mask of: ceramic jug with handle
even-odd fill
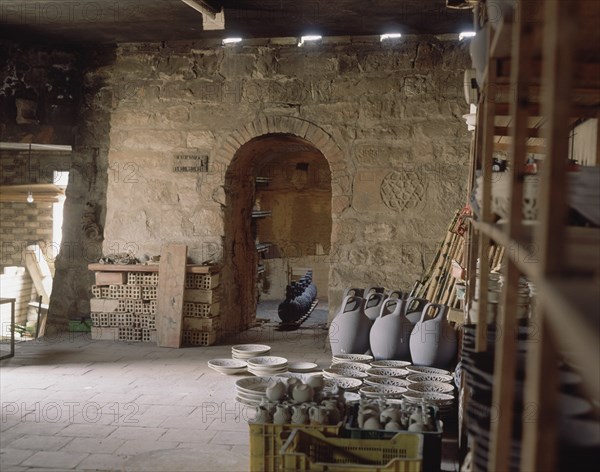
[[[331,323],[329,330],[329,336],[330,344],[333,355],[344,354],[364,354],[369,348],[369,333],[373,322],[364,314],[364,299],[360,297],[348,296],[344,300],[340,309],[337,315]]]
[[[386,295],[382,293],[373,292],[366,297],[365,307],[364,310],[365,314],[371,321],[375,321],[380,314],[382,304],[386,298]]]
[[[387,294],[387,298],[405,299],[405,295],[403,291],[402,290],[394,289],[392,290],[390,290]]]
[[[350,287],[344,290],[343,296],[342,298],[344,299],[349,296],[362,297],[363,297],[364,289],[360,288]]]
[[[408,297],[406,301],[405,308],[405,315],[408,320],[414,325],[420,320],[422,312],[425,306],[429,303],[427,299],[415,297]]]
[[[414,327],[410,337],[410,351],[412,358],[414,364],[424,366],[448,367],[455,357],[457,352],[458,342],[456,333],[447,320],[447,315],[450,307],[444,305],[428,303],[424,308],[420,319]],[[431,309],[434,313],[433,317],[428,316]]]
[[[382,304],[379,317],[375,321],[370,332],[370,343],[371,351],[376,360],[410,360],[410,353],[409,340],[412,329],[412,325],[406,318],[404,314],[404,301],[397,299],[386,299]]]

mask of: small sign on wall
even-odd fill
[[[198,154],[178,154],[173,157],[173,172],[182,173],[189,173],[208,172],[208,155]]]

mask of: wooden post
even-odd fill
[[[183,318],[182,314],[184,297],[187,249],[187,245],[167,245],[162,248],[159,269],[156,322],[157,334],[157,344],[161,347],[181,348],[182,334]]]

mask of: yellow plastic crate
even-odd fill
[[[423,440],[421,435],[415,434],[399,434],[388,440],[370,439],[327,438],[317,431],[294,430],[282,447],[280,454],[281,459],[280,472],[312,471],[329,472],[422,472],[422,462]]]
[[[337,437],[342,427],[343,423],[335,425],[302,425],[286,424],[282,425],[268,424],[257,424],[249,423],[250,441],[250,468],[251,472],[280,472],[280,451],[285,441],[293,429],[311,430],[320,432],[327,436]]]

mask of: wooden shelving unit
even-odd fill
[[[467,305],[474,299],[477,258],[482,269],[489,266],[488,249],[492,240],[506,248],[504,286],[497,324],[504,334],[496,343],[492,404],[501,412],[491,426],[488,470],[508,471],[514,418],[513,405],[516,382],[517,287],[522,274],[534,283],[538,293],[535,313],[529,323],[537,328],[537,342],[529,342],[525,370],[524,405],[536,405],[522,424],[521,471],[557,471],[557,441],[558,358],[568,353],[568,360],[581,374],[587,396],[597,402],[600,397],[600,372],[597,365],[600,354],[600,294],[598,279],[600,272],[600,229],[567,227],[569,133],[577,119],[600,116],[600,51],[599,47],[600,1],[547,0],[543,2],[518,1],[514,15],[505,15],[502,24],[488,32],[488,60],[477,113],[477,125],[472,148],[469,193],[473,189],[476,169],[482,170],[483,183],[480,213],[468,232],[467,280]],[[491,208],[491,187],[493,152],[507,150],[511,183],[509,218],[504,225],[496,225]],[[523,184],[527,155],[531,152],[544,154],[539,173],[538,220],[534,227],[522,224]],[[487,309],[488,279],[486,270],[481,270],[478,320],[483,320]],[[487,323],[478,323],[475,347],[481,352],[487,351]]]

